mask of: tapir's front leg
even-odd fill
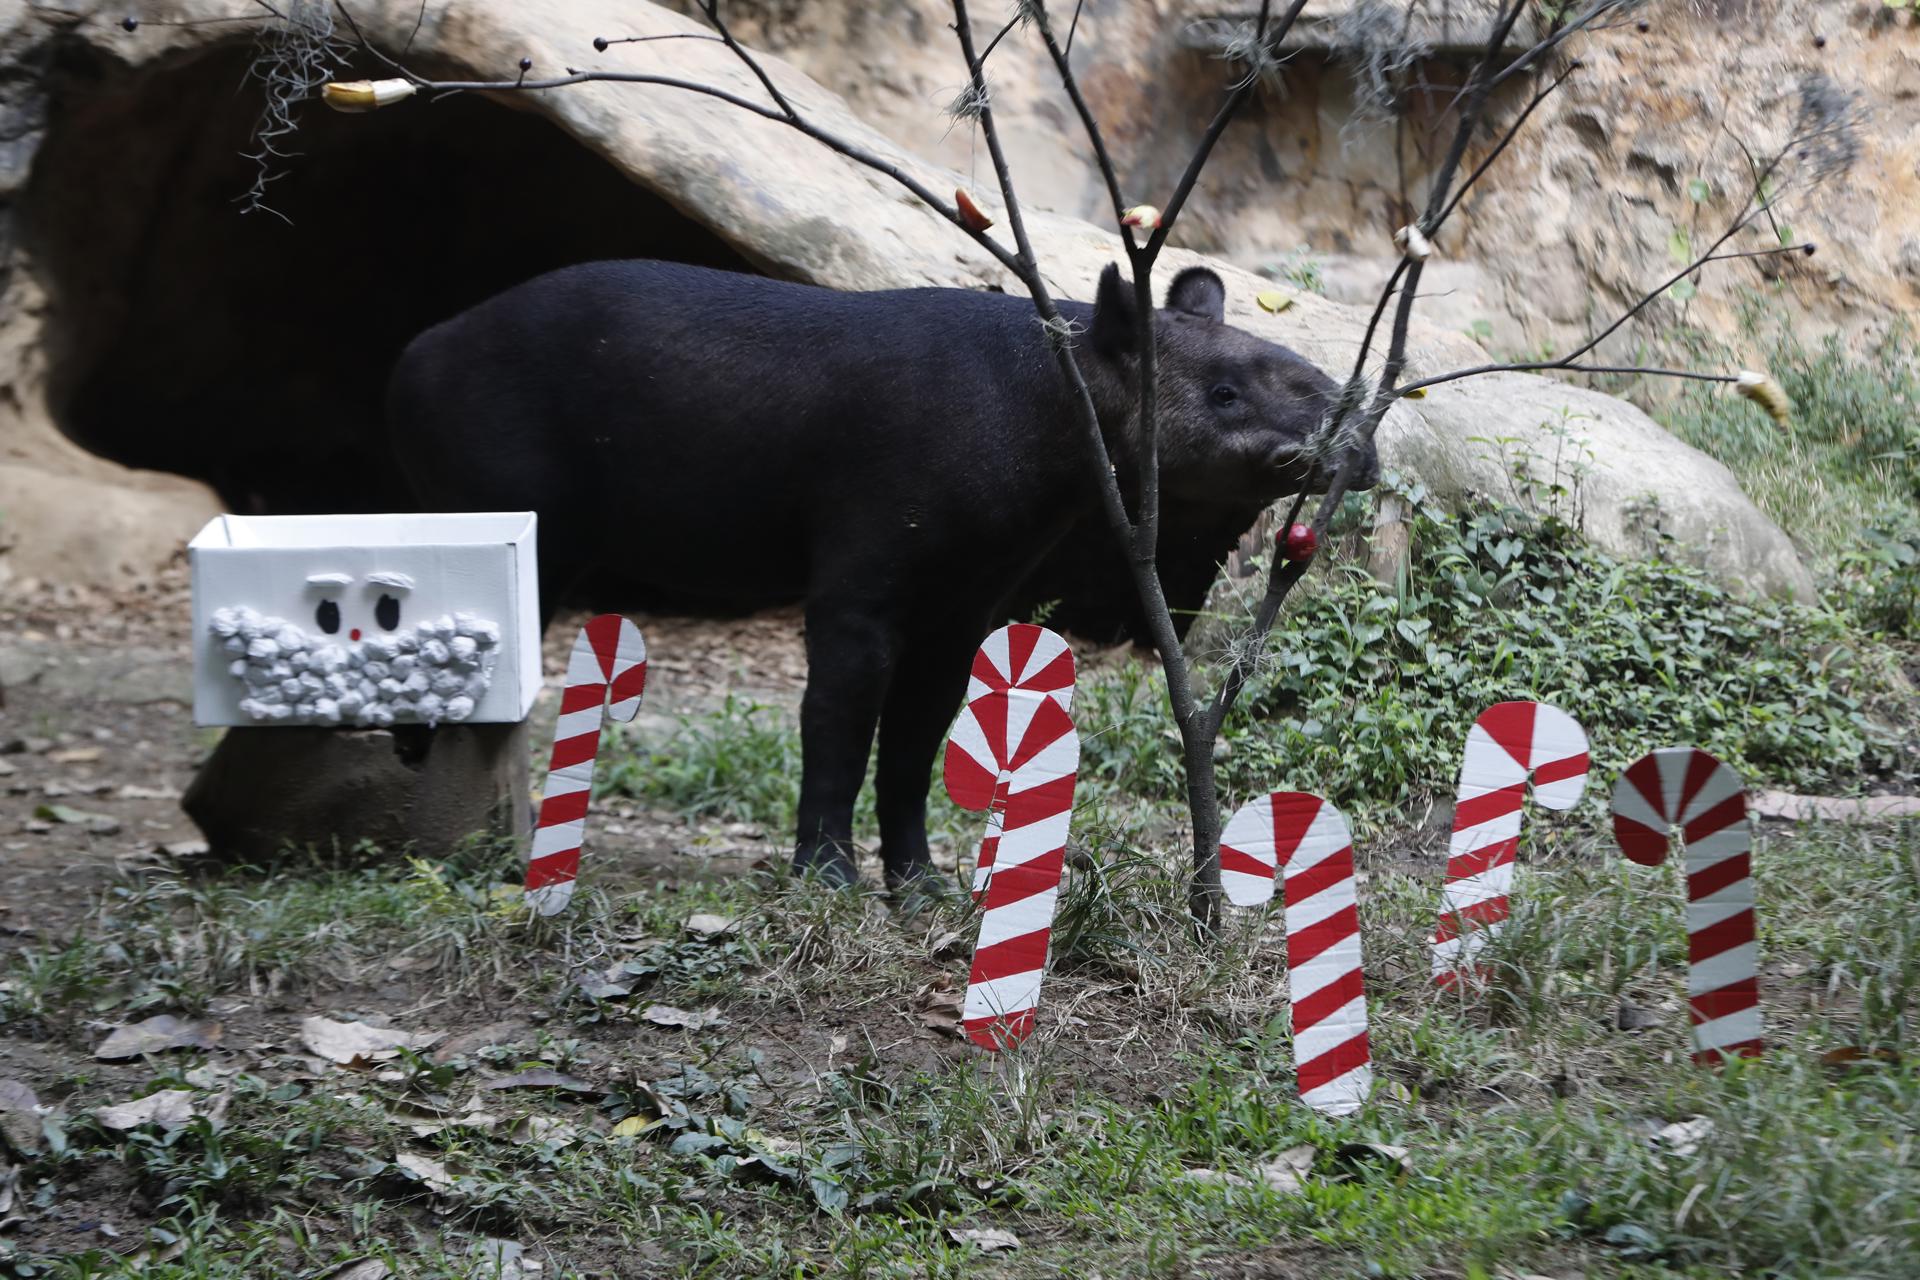
[[[900,649],[900,628],[862,604],[819,595],[806,606],[808,680],[801,710],[803,760],[795,868],[814,871],[834,884],[850,884],[858,877],[852,838],[852,813],[864,778],[876,727]]]

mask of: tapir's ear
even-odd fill
[[[1090,335],[1091,344],[1097,353],[1109,359],[1133,353],[1137,345],[1136,319],[1132,287],[1121,278],[1117,265],[1109,263],[1102,272],[1097,289]]]
[[[1181,271],[1174,279],[1167,293],[1166,308],[1219,323],[1224,320],[1225,289],[1222,281],[1212,270],[1201,267],[1193,267]]]

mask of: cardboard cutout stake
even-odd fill
[[[1509,896],[1522,822],[1522,800],[1530,778],[1535,801],[1550,810],[1569,810],[1584,793],[1589,766],[1588,741],[1583,729],[1565,713],[1541,702],[1513,701],[1492,705],[1476,720],[1468,736],[1457,796],[1441,915],[1432,943],[1434,982],[1444,988],[1479,972],[1472,959],[1509,916]]]
[[[1755,895],[1750,866],[1751,837],[1743,782],[1729,767],[1704,751],[1674,746],[1649,753],[1630,766],[1617,782],[1611,799],[1616,838],[1625,856],[1641,865],[1658,866],[1668,857],[1671,827],[1680,827],[1684,841],[1688,887],[1689,987],[1696,1064],[1712,1066],[1731,1056],[1758,1057],[1764,1049],[1758,988]]]
[[[611,614],[594,617],[582,628],[572,648],[551,758],[526,876],[526,899],[537,914],[553,916],[570,904],[577,877],[593,775],[605,714],[617,721],[631,721],[639,710],[646,677],[646,650],[640,631],[627,618]]]
[[[982,644],[973,662],[965,706],[951,733],[943,764],[943,775],[950,797],[963,808],[988,811],[988,827],[977,858],[972,892],[977,901],[983,896],[990,878],[1002,832],[1006,790],[1012,775],[1011,764],[1029,732],[1056,736],[1061,725],[1071,725],[1070,707],[1076,670],[1070,648],[1058,634],[1031,624],[1013,624],[995,631]]]
[[[1015,624],[992,633],[975,656],[967,703],[950,736],[942,770],[950,797],[965,809],[990,809],[988,832],[975,873],[974,895],[981,900],[981,923],[963,1009],[963,1028],[975,1043],[995,1051],[1022,1041],[1032,1030],[1047,957],[1077,779],[1079,740],[1068,712],[1074,676],[1073,655],[1059,635],[1031,624]]]
[[[1259,906],[1271,900],[1276,875],[1284,871],[1285,920],[1296,1073],[1303,1103],[1333,1116],[1350,1114],[1364,1103],[1372,1083],[1352,843],[1349,824],[1337,807],[1312,794],[1276,791],[1247,803],[1233,815],[1222,834],[1221,877],[1229,900],[1237,906]]]

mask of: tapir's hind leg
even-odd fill
[[[882,706],[900,649],[899,628],[858,604],[817,597],[806,610],[807,684],[801,707],[803,760],[795,868],[814,871],[837,884],[851,884],[857,877],[852,836],[852,813],[865,774]]]
[[[889,887],[899,887],[932,871],[926,826],[927,797],[934,761],[964,697],[973,655],[988,628],[982,621],[977,626],[961,623],[932,632],[916,632],[905,647],[882,712],[876,780],[876,804],[886,879]]]

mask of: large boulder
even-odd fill
[[[660,86],[594,82],[553,91],[494,95],[504,105],[540,116],[583,151],[656,198],[685,239],[690,227],[745,264],[773,275],[845,289],[939,285],[1017,291],[1018,285],[995,261],[890,180],[771,121],[708,97]],[[1811,584],[1785,535],[1754,508],[1723,468],[1671,439],[1629,405],[1543,379],[1518,375],[1455,384],[1396,414],[1388,456],[1449,486],[1504,494],[1504,473],[1479,458],[1477,438],[1509,439],[1545,457],[1569,412],[1595,451],[1588,528],[1602,544],[1629,555],[1644,548],[1621,504],[1652,499],[1686,553],[1728,580],[1761,591],[1805,595]],[[566,67],[648,70],[709,84],[758,102],[767,96],[750,72],[716,41],[666,40],[593,50],[594,36],[667,36],[703,30],[682,15],[631,0],[472,0],[422,8],[412,0],[361,0],[350,7],[372,42],[442,76],[513,79],[524,56],[541,75]],[[227,0],[155,0],[131,36],[100,13],[0,17],[0,41],[19,40],[22,24],[61,24],[59,40],[85,48],[125,98],[141,76],[177,75],[197,57],[231,53],[250,37],[230,24],[160,25],[232,16]],[[1257,308],[1254,296],[1269,283],[1248,272],[1179,249],[1166,254],[1163,272],[1206,261],[1227,280],[1231,320],[1295,349],[1340,374],[1351,365],[1367,313],[1305,293],[1279,316]],[[766,58],[765,69],[801,114],[946,193],[963,184],[1005,225],[991,190],[917,157],[856,117],[844,101],[777,59]],[[1090,298],[1099,270],[1122,255],[1114,231],[1035,207],[1027,219],[1039,259],[1059,295]],[[434,120],[453,121],[457,105],[415,99],[372,115],[328,123],[368,152]],[[443,253],[475,224],[493,230],[498,211],[483,199],[459,209],[460,223],[427,225],[396,207],[382,226],[422,254]],[[1416,323],[1410,352],[1414,374],[1427,375],[1482,361],[1485,353],[1463,334]],[[378,349],[351,362],[324,359],[337,324],[310,348],[332,376],[378,373]],[[85,112],[72,110],[62,146],[78,155]],[[56,311],[75,291],[62,288],[61,268],[43,267]],[[574,193],[554,188],[528,217],[569,205]],[[383,317],[382,299],[368,297],[359,313],[371,328]],[[133,130],[141,119],[137,101],[108,117]],[[508,171],[492,179],[507,199],[524,185]],[[644,253],[647,229],[634,227],[626,244]],[[355,194],[376,210],[384,193],[377,188]],[[193,251],[217,255],[222,245],[202,238]],[[0,400],[0,439],[13,431]],[[378,75],[379,64],[362,58],[356,70]],[[940,24],[928,21],[929,40],[947,36]],[[469,277],[487,269],[485,258],[473,258]],[[48,255],[72,263],[84,256],[70,251]]]

